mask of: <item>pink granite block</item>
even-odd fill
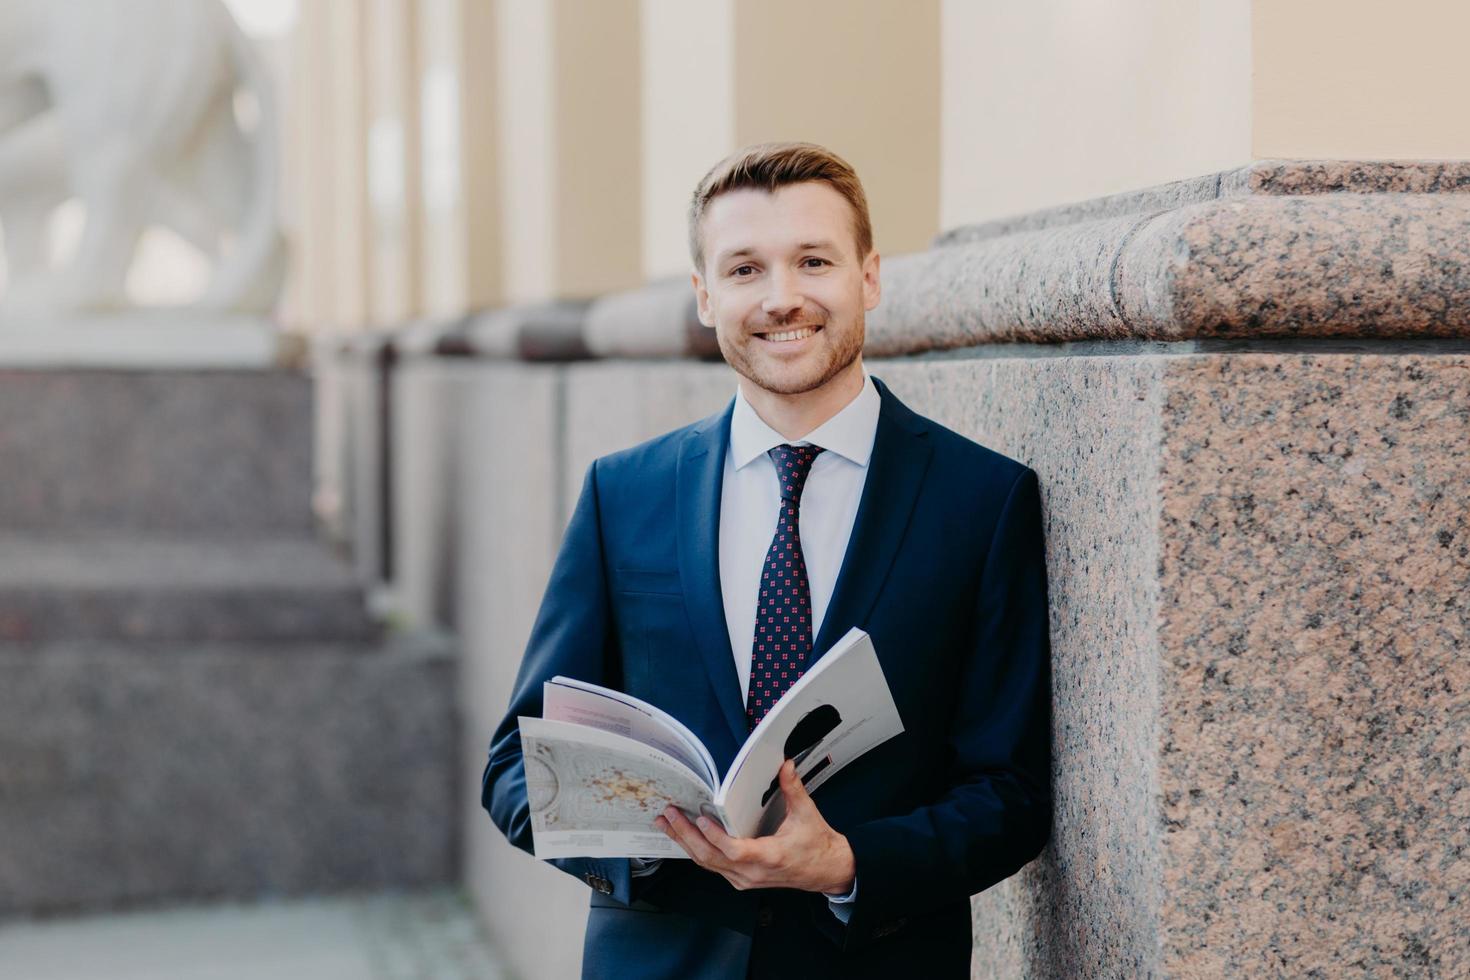
[[[1170,367],[1161,438],[1159,789],[1162,795],[1163,965],[1171,976],[1470,975],[1470,910],[1465,903],[1470,872],[1470,553],[1470,356],[1251,355],[1186,358]]]
[[[870,368],[916,409],[1035,468],[1041,476],[1051,589],[1054,829],[1045,853],[1013,878],[975,898],[975,977],[1470,976],[1470,913],[1465,903],[1470,876],[1470,665],[1470,355],[1278,353],[1039,357],[999,353],[980,359],[874,361]]]

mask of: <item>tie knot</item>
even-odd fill
[[[769,450],[769,454],[775,464],[782,497],[786,499],[799,500],[803,488],[813,463],[818,454],[823,451],[821,447],[808,445],[796,446],[782,444]]]

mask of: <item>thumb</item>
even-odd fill
[[[780,785],[785,797],[789,814],[806,816],[809,811],[815,809],[815,805],[796,771],[795,762],[786,759],[779,772]]]

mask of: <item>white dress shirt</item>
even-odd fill
[[[737,388],[723,473],[719,534],[719,568],[724,610],[737,677],[741,680],[742,699],[748,696],[760,582],[781,506],[780,482],[768,451],[788,441],[763,421]],[[815,445],[825,450],[816,456],[802,492],[798,518],[801,544],[810,589],[812,640],[820,631],[853,526],[865,481],[875,436],[881,398],[867,374],[859,394],[829,420],[792,445]]]
[[[737,386],[723,474],[719,534],[720,585],[735,669],[740,680],[743,700],[748,696],[760,578],[776,527],[781,500],[779,481],[768,451],[789,441],[762,420]],[[882,399],[865,370],[863,387],[855,398],[830,419],[790,446],[815,445],[825,450],[815,458],[803,489],[798,522],[812,608],[812,640],[820,630],[848,544],[867,475]],[[847,923],[857,892],[857,881],[845,896],[827,898],[836,918]],[[633,875],[651,874],[661,861],[632,859]]]

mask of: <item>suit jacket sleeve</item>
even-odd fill
[[[546,589],[514,687],[508,711],[493,736],[482,784],[482,803],[497,826],[515,846],[532,853],[533,841],[517,717],[542,715],[542,684],[553,676],[563,675],[619,688],[621,671],[617,660],[600,523],[597,482],[597,463],[590,465],[575,509],[567,528]],[[630,901],[630,862],[625,859],[557,859],[549,862],[589,883],[603,883],[611,896],[622,902]]]
[[[1026,468],[1011,486],[987,552],[976,602],[973,636],[961,639],[970,645],[948,746],[952,760],[948,789],[937,801],[909,813],[858,824],[846,833],[855,857],[859,893],[846,929],[836,938],[850,948],[897,928],[908,918],[979,892],[1014,873],[1039,853],[1049,836],[1051,809],[1050,780],[1050,673],[1048,605],[1039,491],[1035,474]]]

